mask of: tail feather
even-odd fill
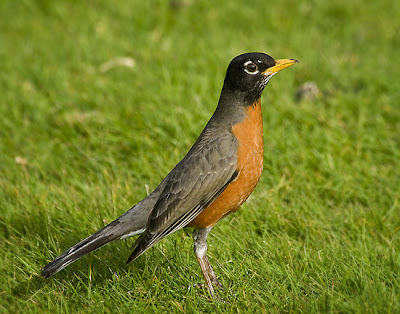
[[[44,267],[42,271],[42,276],[46,278],[58,272],[83,256],[95,250],[112,241],[126,238],[140,234],[144,232],[147,224],[148,218],[161,192],[164,188],[166,180],[164,180],[150,195],[134,206],[114,221],[102,229],[78,243],[60,255]]]
[[[97,249],[110,242],[121,238],[121,234],[117,231],[119,222],[120,221],[116,220],[99,231],[78,243],[66,251],[49,263],[44,267],[42,272],[42,276],[46,278],[58,272],[64,268],[77,260],[83,256]],[[136,234],[143,232],[142,228],[141,230],[137,230]],[[135,232],[133,232],[129,235],[131,236],[135,235]]]

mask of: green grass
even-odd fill
[[[400,110],[399,105],[400,1],[328,1],[193,1],[189,0],[113,2],[95,1],[4,1],[0,4],[0,312],[160,312],[305,312],[400,313]],[[80,260],[47,281],[38,276],[42,267],[61,252],[111,221],[145,196],[185,154],[210,117],[216,105],[227,65],[234,56],[247,51],[263,51],[277,58],[298,58],[301,63],[284,71],[272,79],[263,96],[264,128],[266,148],[264,173],[256,190],[241,210],[220,222],[209,236],[209,258],[225,289],[217,293],[227,304],[211,301],[204,290],[187,288],[202,279],[192,248],[190,230],[182,230],[170,236],[129,266],[125,265],[133,239],[111,244]],[[296,102],[295,91],[306,81],[314,81],[322,92],[318,98]],[[104,71],[105,64],[119,56],[134,59],[134,66],[116,66]]]

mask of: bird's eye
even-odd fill
[[[260,71],[258,71],[258,66],[254,63],[251,61],[247,61],[244,65],[244,70],[249,74],[256,74]]]

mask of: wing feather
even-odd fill
[[[167,181],[149,219],[146,232],[134,243],[135,248],[128,260],[128,262],[132,261],[166,236],[186,226],[223,192],[228,185],[237,177],[237,141],[231,132],[225,132],[216,137],[204,138],[197,142],[184,158],[168,175],[165,179]]]

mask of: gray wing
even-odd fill
[[[151,214],[148,222],[146,231],[135,243],[136,247],[128,260],[128,263],[132,261],[166,236],[184,227],[205,209],[212,201],[216,199],[237,176],[237,149],[238,145],[237,140],[230,131],[216,137],[204,135],[192,148],[184,158],[169,174],[165,179],[167,181],[163,190]]]

